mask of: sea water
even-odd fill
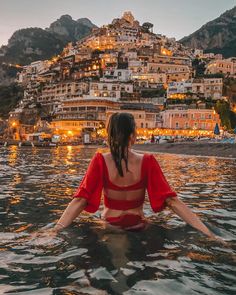
[[[144,208],[145,213],[151,224],[147,230],[142,232],[106,232],[99,222],[99,211],[95,215],[83,214],[67,229],[54,238],[35,236],[34,233],[43,228],[46,232],[58,219],[66,207],[81,180],[96,149],[77,147],[39,148],[10,146],[0,148],[0,294],[19,294],[24,295],[75,294],[130,294],[165,295],[200,294],[217,295],[236,294],[236,160],[162,154],[156,156],[170,184],[178,193],[179,197],[195,211],[212,230],[227,241],[225,245],[210,240],[186,224],[168,209],[158,214],[152,213],[147,198]]]

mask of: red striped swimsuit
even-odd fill
[[[130,229],[134,228],[138,225],[139,229],[145,227],[146,223],[145,219],[141,216],[136,214],[125,213],[126,210],[133,209],[140,207],[144,204],[145,196],[145,190],[147,190],[151,206],[154,212],[157,212],[163,210],[165,206],[165,200],[169,197],[175,197],[176,194],[170,187],[164,176],[160,167],[153,155],[144,154],[141,166],[141,178],[137,183],[127,186],[119,186],[110,181],[108,170],[104,157],[101,153],[96,153],[91,161],[87,171],[79,187],[74,195],[74,198],[85,198],[87,201],[86,211],[92,213],[98,211],[101,200],[102,191],[104,191],[104,206],[110,209],[124,211],[122,214],[116,217],[107,217],[106,221],[113,225],[117,226],[123,229]],[[129,200],[122,198],[122,193],[125,192],[135,197]]]

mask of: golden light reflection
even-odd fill
[[[10,204],[14,205],[20,203],[21,199],[19,196],[14,196],[12,199],[11,197]]]
[[[67,148],[67,152],[65,160],[66,164],[67,165],[69,165],[73,162],[70,161],[72,157],[72,155],[73,147],[68,145]]]
[[[53,158],[58,159],[60,158],[60,149],[57,147],[58,148],[54,148],[53,151]]]
[[[22,176],[18,173],[14,175],[13,180],[14,184],[16,185],[22,182]]]
[[[201,261],[207,261],[211,262],[215,260],[214,259],[213,255],[209,255],[197,253],[191,252],[186,255],[191,259]]]
[[[31,148],[31,154],[35,156],[38,154],[38,151],[36,147],[34,146],[32,147]]]
[[[12,146],[14,145],[10,146],[10,151],[8,159],[10,165],[11,165],[15,166],[18,156],[18,146]]]
[[[65,191],[65,195],[70,196],[72,196],[73,192],[74,194],[74,189],[73,189],[69,187],[67,187]]]
[[[24,231],[28,228],[29,228],[33,225],[31,224],[26,224],[19,227],[19,228],[15,230],[16,233]]]
[[[70,154],[72,150],[72,146],[69,146],[68,144],[67,148],[68,154]]]

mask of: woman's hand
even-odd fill
[[[166,201],[167,205],[182,219],[187,223],[207,236],[210,240],[215,241],[225,246],[228,246],[227,242],[226,242],[220,237],[215,235],[200,219],[195,213],[190,210],[191,209],[176,197],[172,197],[174,198],[168,198]]]
[[[216,237],[200,219],[188,206],[176,197],[171,197],[166,200],[167,205],[183,220],[190,225],[201,232],[207,236],[212,239],[216,239]]]
[[[225,240],[220,237],[213,234],[212,233],[212,237],[208,237],[210,238],[210,240],[217,242],[222,245],[224,246],[228,246],[228,244]]]
[[[38,231],[31,234],[31,238],[34,239],[46,237],[50,238],[48,237],[52,238],[56,237],[58,233],[58,231],[57,231],[53,228],[49,229],[42,229]]]
[[[38,231],[31,234],[29,242],[31,244],[40,245],[44,245],[53,244],[53,240],[54,242],[58,234],[58,230],[54,229],[56,228],[51,228],[49,229],[42,229]]]

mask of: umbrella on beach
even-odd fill
[[[214,129],[214,134],[217,135],[221,134],[220,133],[219,126],[217,122]]]

